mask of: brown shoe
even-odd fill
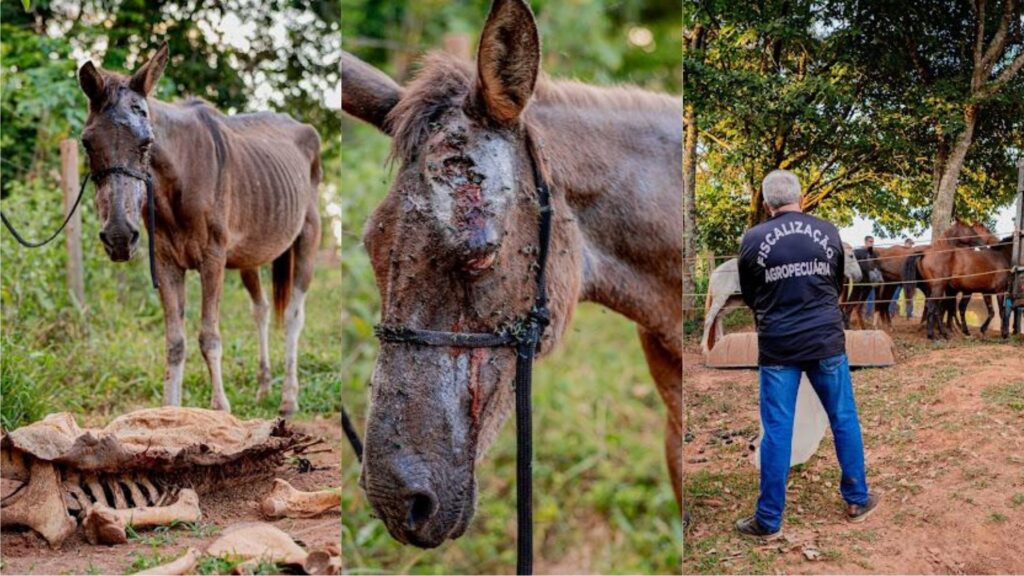
[[[869,493],[868,498],[868,502],[864,505],[849,504],[847,508],[847,518],[849,522],[856,523],[864,521],[877,507],[881,499],[881,495],[874,493]]]

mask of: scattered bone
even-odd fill
[[[244,571],[261,561],[272,562],[279,565],[287,565],[301,568],[306,574],[337,574],[341,564],[340,554],[336,549],[320,550],[308,553],[302,548],[286,533],[274,526],[259,521],[232,525],[224,531],[223,535],[211,544],[205,552],[209,555],[218,557],[226,555],[243,558],[247,561],[235,569]]]
[[[272,519],[281,517],[298,518],[308,518],[317,516],[341,504],[341,496],[339,490],[325,490],[310,492],[301,491],[295,488],[284,479],[275,479],[272,491],[261,501],[261,510],[264,516]]]
[[[192,489],[182,489],[177,502],[169,506],[141,507],[126,509],[114,509],[102,504],[97,504],[88,509],[82,524],[87,540],[93,544],[118,544],[127,542],[127,525],[138,528],[153,526],[169,525],[175,522],[195,522],[201,519],[198,496]]]
[[[185,575],[194,573],[194,569],[197,564],[201,554],[194,548],[190,547],[185,554],[175,560],[165,564],[151,568],[147,570],[135,573],[139,575],[165,575],[172,576]]]
[[[4,499],[0,516],[0,525],[17,525],[30,527],[44,537],[52,548],[59,548],[68,535],[74,532],[76,524],[73,518],[69,515],[63,495],[60,489],[60,481],[56,470],[51,463],[38,460],[32,462],[27,483],[16,492]]]

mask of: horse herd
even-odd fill
[[[926,303],[922,320],[927,325],[928,338],[948,338],[954,322],[964,335],[971,335],[966,320],[966,310],[973,294],[981,294],[989,314],[980,327],[981,335],[985,334],[994,318],[993,297],[1000,303],[1001,337],[1008,338],[1010,314],[1001,304],[1010,290],[1012,237],[998,239],[988,228],[977,222],[969,224],[958,220],[931,244],[912,247],[902,245],[856,250],[844,243],[846,287],[841,297],[841,309],[848,329],[856,318],[859,329],[877,325],[877,320],[866,316],[867,304],[873,291],[874,308],[884,328],[892,329],[892,306],[901,291],[904,299],[912,301],[918,289],[924,294]],[[705,327],[702,345],[706,354],[723,333],[722,322],[723,311],[744,306],[739,293],[739,279],[736,259],[731,259],[716,268],[710,278],[705,310]]]
[[[921,322],[926,323],[928,337],[933,340],[937,334],[947,339],[955,322],[964,335],[971,335],[965,316],[972,295],[981,293],[988,313],[979,329],[982,336],[986,333],[995,315],[991,298],[996,297],[1001,318],[1001,337],[1009,336],[1009,315],[1002,303],[1010,289],[1012,238],[999,239],[985,226],[976,222],[969,225],[958,220],[932,244],[918,247],[894,246],[857,251],[858,262],[864,281],[851,284],[842,296],[842,307],[848,328],[853,316],[857,317],[860,329],[865,327],[865,309],[869,293],[874,289],[875,311],[886,328],[892,328],[891,306],[901,288],[905,299],[912,299],[919,289],[927,300]]]

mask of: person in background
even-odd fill
[[[736,529],[745,536],[769,539],[780,537],[791,456],[796,400],[802,374],[806,374],[829,419],[841,469],[840,492],[847,504],[846,517],[851,522],[863,521],[877,506],[881,496],[869,491],[866,479],[863,442],[845,346],[843,319],[839,306],[839,294],[844,284],[844,249],[835,225],[802,213],[800,180],[790,171],[774,170],[766,176],[762,184],[764,202],[772,218],[748,230],[742,239],[738,265],[742,297],[753,311],[759,338],[760,413],[764,431],[760,449],[760,493],[754,515],[737,520]]]

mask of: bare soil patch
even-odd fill
[[[811,461],[791,470],[783,541],[764,545],[740,537],[733,528],[735,520],[753,511],[758,490],[758,473],[750,461],[751,443],[758,431],[758,379],[755,370],[720,371],[704,368],[698,346],[690,347],[684,356],[684,384],[687,396],[688,435],[684,450],[686,500],[694,521],[685,538],[684,573],[1024,573],[1024,452],[1024,342],[1019,337],[1009,340],[955,337],[951,342],[929,343],[916,322],[899,319],[893,332],[899,363],[893,368],[857,370],[853,375],[866,448],[869,485],[885,494],[881,508],[862,524],[847,524],[838,490],[839,471],[829,434]]]

